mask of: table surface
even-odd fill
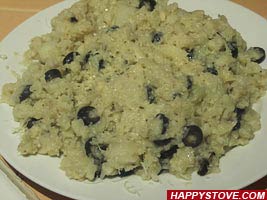
[[[1,26],[0,33],[0,41],[12,30],[18,25],[24,21],[31,16],[43,9],[48,7],[62,0],[22,0],[24,1],[18,0],[0,0],[0,20],[0,28]],[[47,190],[32,182],[30,180],[16,172],[25,182],[27,184],[33,189],[41,200],[49,200],[53,199],[60,200],[70,200],[69,198],[63,197],[59,195]],[[252,10],[267,19],[267,0],[233,0],[233,1],[242,5]],[[267,176],[253,184],[244,189],[267,189]]]

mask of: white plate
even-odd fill
[[[16,149],[19,142],[19,134],[12,134],[15,128],[18,124],[13,121],[12,112],[11,108],[4,104],[0,104],[0,125],[1,129],[0,136],[0,152],[7,160],[12,165],[20,172],[35,182],[53,191],[69,197],[81,200],[108,199],[114,199],[118,200],[129,199],[137,200],[152,199],[158,200],[166,198],[166,189],[239,189],[259,179],[267,174],[267,161],[266,157],[267,147],[267,124],[263,122],[267,122],[267,99],[264,97],[260,106],[260,109],[262,117],[262,130],[257,133],[255,139],[247,146],[234,149],[221,159],[221,173],[209,175],[205,177],[200,177],[195,174],[190,182],[177,179],[173,176],[165,174],[160,177],[160,183],[148,182],[144,182],[138,177],[133,176],[119,181],[115,180],[105,180],[101,183],[93,184],[86,182],[80,182],[69,180],[59,168],[59,159],[42,156],[35,156],[26,158],[19,156]],[[58,4],[41,12],[25,22],[8,35],[2,42],[0,46],[0,55],[7,55],[8,59],[2,61],[0,57],[0,86],[7,82],[15,81],[15,77],[9,70],[19,71],[23,68],[20,63],[24,51],[28,48],[29,40],[33,37],[50,31],[50,27],[49,23],[52,17],[72,4],[75,0],[69,0]],[[223,14],[227,16],[232,26],[237,29],[248,43],[248,46],[259,46],[267,50],[267,21],[254,13],[242,7],[225,0],[178,0],[180,6],[188,10],[202,9],[215,18],[218,14]],[[132,194],[126,191],[125,187],[132,187],[131,192],[137,192],[137,194]],[[266,66],[267,61],[261,64]],[[11,67],[8,71],[6,66]]]

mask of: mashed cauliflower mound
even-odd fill
[[[237,31],[230,26],[224,16],[213,19],[200,11],[188,12],[178,8],[176,4],[167,5],[167,0],[82,0],[62,12],[52,20],[52,32],[33,39],[26,54],[27,68],[17,82],[6,84],[3,89],[2,99],[12,106],[15,120],[20,122],[23,132],[18,151],[25,156],[39,154],[62,157],[61,167],[69,178],[80,180],[119,176],[121,177],[136,174],[147,180],[152,179],[156,181],[161,173],[168,172],[180,178],[189,179],[195,170],[201,176],[218,171],[219,159],[234,147],[247,144],[254,136],[254,132],[260,129],[260,115],[252,109],[252,105],[266,92],[267,72],[258,65],[265,59],[264,49],[257,47],[247,48],[246,43]]]

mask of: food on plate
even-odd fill
[[[189,12],[179,8],[175,3],[168,5],[166,0],[157,1],[153,0],[82,0],[62,12],[52,20],[52,32],[45,35],[33,38],[25,57],[27,68],[17,82],[6,84],[3,89],[2,99],[13,108],[14,119],[20,123],[22,129],[21,142],[17,150],[24,156],[40,154],[62,157],[61,167],[69,178],[80,180],[110,177],[123,177],[136,174],[147,180],[151,179],[156,181],[161,173],[168,172],[180,178],[190,179],[192,173],[197,172],[200,176],[219,171],[219,159],[234,147],[247,144],[254,137],[254,133],[260,129],[260,116],[252,107],[266,92],[267,72],[259,64],[265,60],[264,48],[256,47],[247,48],[246,43],[238,32],[231,27],[224,16],[213,19],[200,10]]]

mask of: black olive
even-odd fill
[[[264,49],[260,47],[253,47],[248,50],[249,51],[255,51],[257,53],[257,57],[254,57],[250,59],[252,60],[250,61],[255,62],[259,64],[262,63],[265,59],[266,58],[266,54]]]
[[[135,169],[129,170],[130,171],[125,171],[125,169],[121,169],[123,170],[119,170],[118,175],[120,177],[126,177],[134,174],[135,173]]]
[[[147,98],[150,104],[151,104],[156,102],[155,91],[154,92],[155,88],[156,87],[149,85],[146,86]]]
[[[57,69],[50,69],[52,70],[48,70],[45,74],[45,80],[48,82],[56,78],[62,78],[61,72]]]
[[[90,151],[92,156],[94,159],[96,163],[102,163],[104,160],[104,156],[99,148],[99,146],[93,145],[90,146]]]
[[[241,127],[241,122],[239,121],[237,121],[235,125],[232,129],[232,131],[235,131],[240,129]]]
[[[202,142],[203,138],[203,134],[201,128],[197,126],[193,125],[190,125],[185,127],[183,136],[182,141],[183,142],[185,146],[189,146],[194,148],[195,147],[199,146]]]
[[[160,119],[162,122],[162,129],[161,134],[165,134],[168,128],[169,124],[169,118],[164,115],[165,114],[160,113],[156,115],[156,118]]]
[[[97,165],[97,169],[95,173],[95,178],[100,177],[102,168],[102,164],[104,161],[104,157],[100,150],[99,150],[97,146],[91,144],[92,140],[92,138],[91,138],[87,140],[84,147],[85,149],[86,154],[89,158],[90,154],[94,159],[94,164]]]
[[[71,23],[77,23],[78,21],[79,20],[75,17],[71,17],[70,20]]]
[[[91,143],[92,139],[91,138],[87,140],[84,147],[85,147],[86,154],[88,157],[91,153],[91,145],[92,147]]]
[[[94,159],[94,163],[99,166],[100,165],[101,166],[104,161],[104,156],[99,150],[100,154],[96,153],[98,154],[94,154],[92,151],[92,155]],[[97,148],[99,147],[93,146],[96,148]],[[97,156],[99,157],[96,157]]]
[[[199,174],[197,175],[204,176],[206,175],[208,171],[209,163],[208,159],[204,159],[206,158],[202,159],[201,159],[199,163],[199,169],[197,173]]]
[[[100,177],[102,169],[102,164],[98,164],[100,165],[97,165],[97,169],[95,173],[95,178],[94,176],[95,179]]]
[[[27,122],[26,127],[29,129],[31,129],[37,121],[40,121],[38,119],[34,118],[30,118]]]
[[[175,154],[177,152],[178,146],[179,145],[176,145],[172,146],[169,150],[165,151],[161,151],[160,154],[160,159],[172,158],[173,154]]]
[[[154,140],[153,143],[158,146],[164,146],[170,143],[173,139],[174,138],[167,138],[169,139],[158,140]]]
[[[192,89],[193,84],[192,77],[191,76],[187,76],[187,88],[188,90]]]
[[[233,58],[237,58],[238,56],[239,51],[238,50],[237,44],[234,40],[233,42],[229,42],[227,43],[228,47],[230,50]]]
[[[88,63],[89,60],[92,54],[92,52],[90,51],[85,55],[84,60],[84,64]]]
[[[140,0],[140,2],[137,8],[139,9],[148,4],[149,8],[149,9],[147,10],[152,11],[155,9],[156,4],[157,4],[155,0]]]
[[[211,152],[209,158],[210,159],[211,159],[217,154],[215,152]]]
[[[109,28],[108,28],[107,32],[111,32],[115,31],[120,28],[119,26],[115,25],[113,26]]]
[[[84,125],[88,126],[91,125],[96,124],[99,120],[100,122],[100,118],[96,113],[96,109],[94,107],[88,106],[84,106],[86,107],[81,108],[78,113],[77,116],[78,119],[82,119],[84,123]]]
[[[75,56],[81,55],[77,52],[69,52],[71,53],[67,54],[63,60],[63,65],[72,63],[74,60]]]
[[[105,62],[102,58],[100,61],[99,59],[98,69],[101,70],[105,68]]]
[[[182,97],[182,94],[178,92],[174,92],[176,93],[173,93],[172,98],[174,100],[178,97]]]
[[[194,59],[194,49],[186,49],[187,55],[188,60],[190,61]]]
[[[112,30],[116,30],[120,28],[119,26],[115,25],[114,24],[111,28]]]
[[[152,33],[152,38],[151,42],[154,43],[159,43],[160,42],[163,35],[163,33],[161,32],[156,32]]]
[[[234,111],[236,114],[238,120],[241,120],[242,116],[245,112],[245,109],[238,108],[236,107]]]
[[[121,169],[117,171],[119,172],[115,175],[111,175],[105,176],[110,178],[119,177],[126,177],[132,175],[139,169],[141,169],[141,167],[137,167],[131,170],[127,171],[125,169]]]
[[[214,68],[216,67],[209,67],[205,70],[208,72],[212,74],[217,76],[218,75],[218,71]]]
[[[25,100],[30,97],[30,96],[32,93],[30,89],[31,87],[31,85],[26,85],[19,97],[20,102],[24,101]]]
[[[236,107],[234,111],[236,114],[237,122],[233,128],[232,127],[232,131],[234,131],[239,130],[241,126],[241,122],[242,116],[245,112],[245,109],[237,108]]]
[[[99,145],[100,149],[105,151],[108,147],[108,145],[106,144],[101,144]]]
[[[95,173],[95,178],[96,178],[100,177],[102,169],[102,165],[104,161],[104,156],[100,150],[101,149],[104,150],[101,147],[103,145],[98,146],[92,145],[90,147],[90,152],[92,156],[94,159],[94,163],[97,167],[97,169]],[[105,148],[107,148],[107,145],[105,145]],[[98,148],[100,147],[100,149]]]

